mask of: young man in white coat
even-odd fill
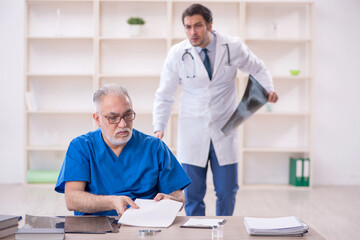
[[[203,199],[206,192],[206,175],[209,162],[211,167],[217,200],[216,205],[216,216],[232,216],[235,205],[236,194],[238,189],[238,134],[235,130],[227,136],[222,133],[221,129],[237,107],[236,74],[239,69],[254,76],[269,93],[268,102],[276,102],[278,97],[274,90],[272,78],[268,70],[262,61],[256,57],[240,39],[227,36],[212,30],[212,12],[204,6],[199,4],[192,4],[183,12],[182,19],[187,39],[171,47],[165,62],[161,75],[160,85],[156,93],[153,112],[153,121],[155,136],[163,138],[165,128],[169,118],[174,94],[179,84],[182,86],[183,91],[180,101],[180,109],[178,127],[178,137],[177,156],[186,172],[193,182],[185,191],[185,211],[188,216],[205,216],[205,205]]]

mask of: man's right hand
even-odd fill
[[[129,205],[134,208],[137,209],[139,208],[131,198],[126,196],[113,196],[113,204],[114,208],[117,212],[120,217],[127,209],[127,205]]]
[[[164,135],[164,132],[160,130],[155,132],[155,137],[160,138],[158,139],[162,139]]]
[[[85,181],[70,181],[65,183],[65,198],[67,207],[69,211],[76,211],[88,213],[93,213],[97,212],[115,210],[121,216],[126,210],[128,205],[134,208],[139,208],[132,199],[126,196],[108,195],[96,195],[85,191],[86,183]]]

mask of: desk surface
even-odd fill
[[[190,217],[181,216],[177,216],[172,225],[168,228],[155,228],[157,229],[161,229],[161,232],[157,233],[152,236],[144,237],[139,237],[137,232],[141,229],[150,229],[152,228],[133,227],[121,225],[119,233],[95,234],[65,234],[65,240],[80,239],[149,239],[153,240],[158,239],[195,239],[211,239],[211,229],[180,228],[180,226],[187,221]],[[244,217],[233,216],[229,217],[220,217],[228,220],[224,226],[224,239],[254,239],[258,240],[267,239],[279,239],[279,237],[261,236],[249,236],[246,231],[243,221]],[[302,237],[281,237],[281,240],[285,240],[289,239],[294,240],[307,239],[305,240],[316,239],[324,239],[322,236],[310,227],[309,232]],[[203,217],[206,218],[218,218],[216,217]]]

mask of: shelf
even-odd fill
[[[32,73],[40,73],[49,75],[53,75],[55,73],[66,73],[74,75],[78,75],[86,73],[92,73],[94,68],[93,53],[93,41],[88,39],[79,39],[75,40],[69,39],[53,39],[50,41],[46,39],[32,39],[28,41],[28,61],[27,72]]]
[[[99,40],[105,40],[103,41],[110,40],[127,41],[132,40],[130,41],[145,40],[158,40],[165,41],[168,39],[164,37],[147,36],[140,36],[138,37],[100,37]]]
[[[93,37],[91,36],[27,36],[27,39],[32,40],[93,40]]]
[[[311,77],[299,75],[297,76],[288,75],[284,75],[282,76],[273,76],[273,80],[309,80],[310,78]]]
[[[91,73],[27,73],[26,75],[29,77],[85,77],[92,78],[93,76],[93,74]]]
[[[45,110],[29,111],[26,113],[33,115],[40,115],[45,114],[43,115],[50,114],[91,114],[94,112],[90,110],[89,111],[85,111],[82,109],[80,110]]]
[[[52,146],[47,147],[43,146],[28,146],[27,145],[26,150],[31,151],[62,151],[60,152],[65,151],[67,151],[67,146],[56,146],[50,147]]]
[[[310,150],[305,148],[256,148],[244,147],[242,150],[243,152],[248,153],[255,153],[259,152],[268,153],[306,153],[310,152]]]
[[[295,186],[287,184],[243,184],[242,187],[242,189],[249,190],[253,190],[251,189],[258,190],[256,189],[271,190],[277,190],[281,189],[286,190],[306,190],[306,192],[309,188],[310,187],[299,186]]]
[[[271,42],[288,43],[304,43],[311,42],[311,39],[307,38],[298,38],[300,39],[294,38],[245,38],[245,42]]]
[[[139,73],[130,73],[126,74],[118,73],[116,74],[99,74],[99,78],[160,78],[160,73],[156,74],[156,73],[149,74]]]
[[[25,110],[26,143],[25,147],[26,169],[60,169],[68,144],[73,138],[90,131],[94,130],[95,125],[91,116],[93,107],[92,98],[94,91],[108,83],[117,83],[126,88],[130,95],[136,115],[133,127],[153,137],[152,117],[155,94],[158,87],[162,69],[170,46],[186,39],[186,35],[181,18],[183,11],[194,1],[188,0],[25,0],[25,99],[29,110]],[[276,92],[279,96],[279,101],[275,104],[267,104],[258,111],[239,128],[240,135],[239,166],[243,179],[239,179],[239,184],[256,188],[300,188],[282,184],[287,182],[288,162],[289,157],[311,156],[310,138],[311,134],[311,86],[313,78],[313,46],[312,2],[261,2],[230,0],[200,0],[200,3],[211,9],[214,18],[213,29],[219,32],[242,39],[257,56],[265,63],[273,77]],[[180,95],[183,89],[179,86],[174,96],[174,102],[163,140],[176,155]],[[127,19],[132,16],[141,16],[146,22],[139,37],[131,37]],[[248,77],[244,74],[237,73],[238,99],[242,98],[242,93]],[[290,76],[289,69],[300,69],[299,76]]]
[[[132,76],[136,75],[140,72],[145,75],[160,75],[161,70],[163,65],[163,61],[166,57],[167,49],[166,41],[150,41],[143,39],[132,41],[129,38],[127,44],[119,44],[117,40],[112,40],[102,41],[100,45],[100,74],[123,75]]]
[[[272,111],[274,112],[261,112],[259,111],[255,113],[254,116],[273,116],[290,117],[295,116],[293,117],[300,116],[306,117],[309,116],[309,113],[303,112],[278,112]]]
[[[74,2],[74,3],[79,2],[84,3],[82,2],[88,3],[86,2],[91,3],[95,1],[96,0],[25,0],[26,2],[31,3],[38,3],[36,2],[43,3],[56,3],[71,2],[71,3]],[[100,0],[102,1],[104,0]],[[119,0],[115,0],[117,1]]]
[[[26,23],[27,27],[26,35],[33,36],[56,36],[60,37],[65,36],[90,36],[94,35],[94,25],[93,16],[94,18],[93,9],[93,1],[81,1],[77,0],[71,1],[51,1],[27,1],[27,19]]]
[[[133,40],[138,41],[135,39],[156,39],[161,38],[166,39],[167,35],[167,26],[168,22],[167,15],[167,1],[100,1],[100,16],[99,23],[100,31],[99,35],[103,38],[117,39],[117,38]],[[129,24],[127,22],[128,18],[132,16],[141,16],[146,22],[141,28],[140,36],[135,38],[129,38],[130,36]]]

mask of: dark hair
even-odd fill
[[[182,15],[182,21],[184,25],[184,18],[187,16],[191,16],[196,15],[198,14],[202,16],[206,22],[207,25],[212,22],[213,18],[212,17],[212,12],[206,7],[200,4],[192,4],[186,9],[185,10]]]

